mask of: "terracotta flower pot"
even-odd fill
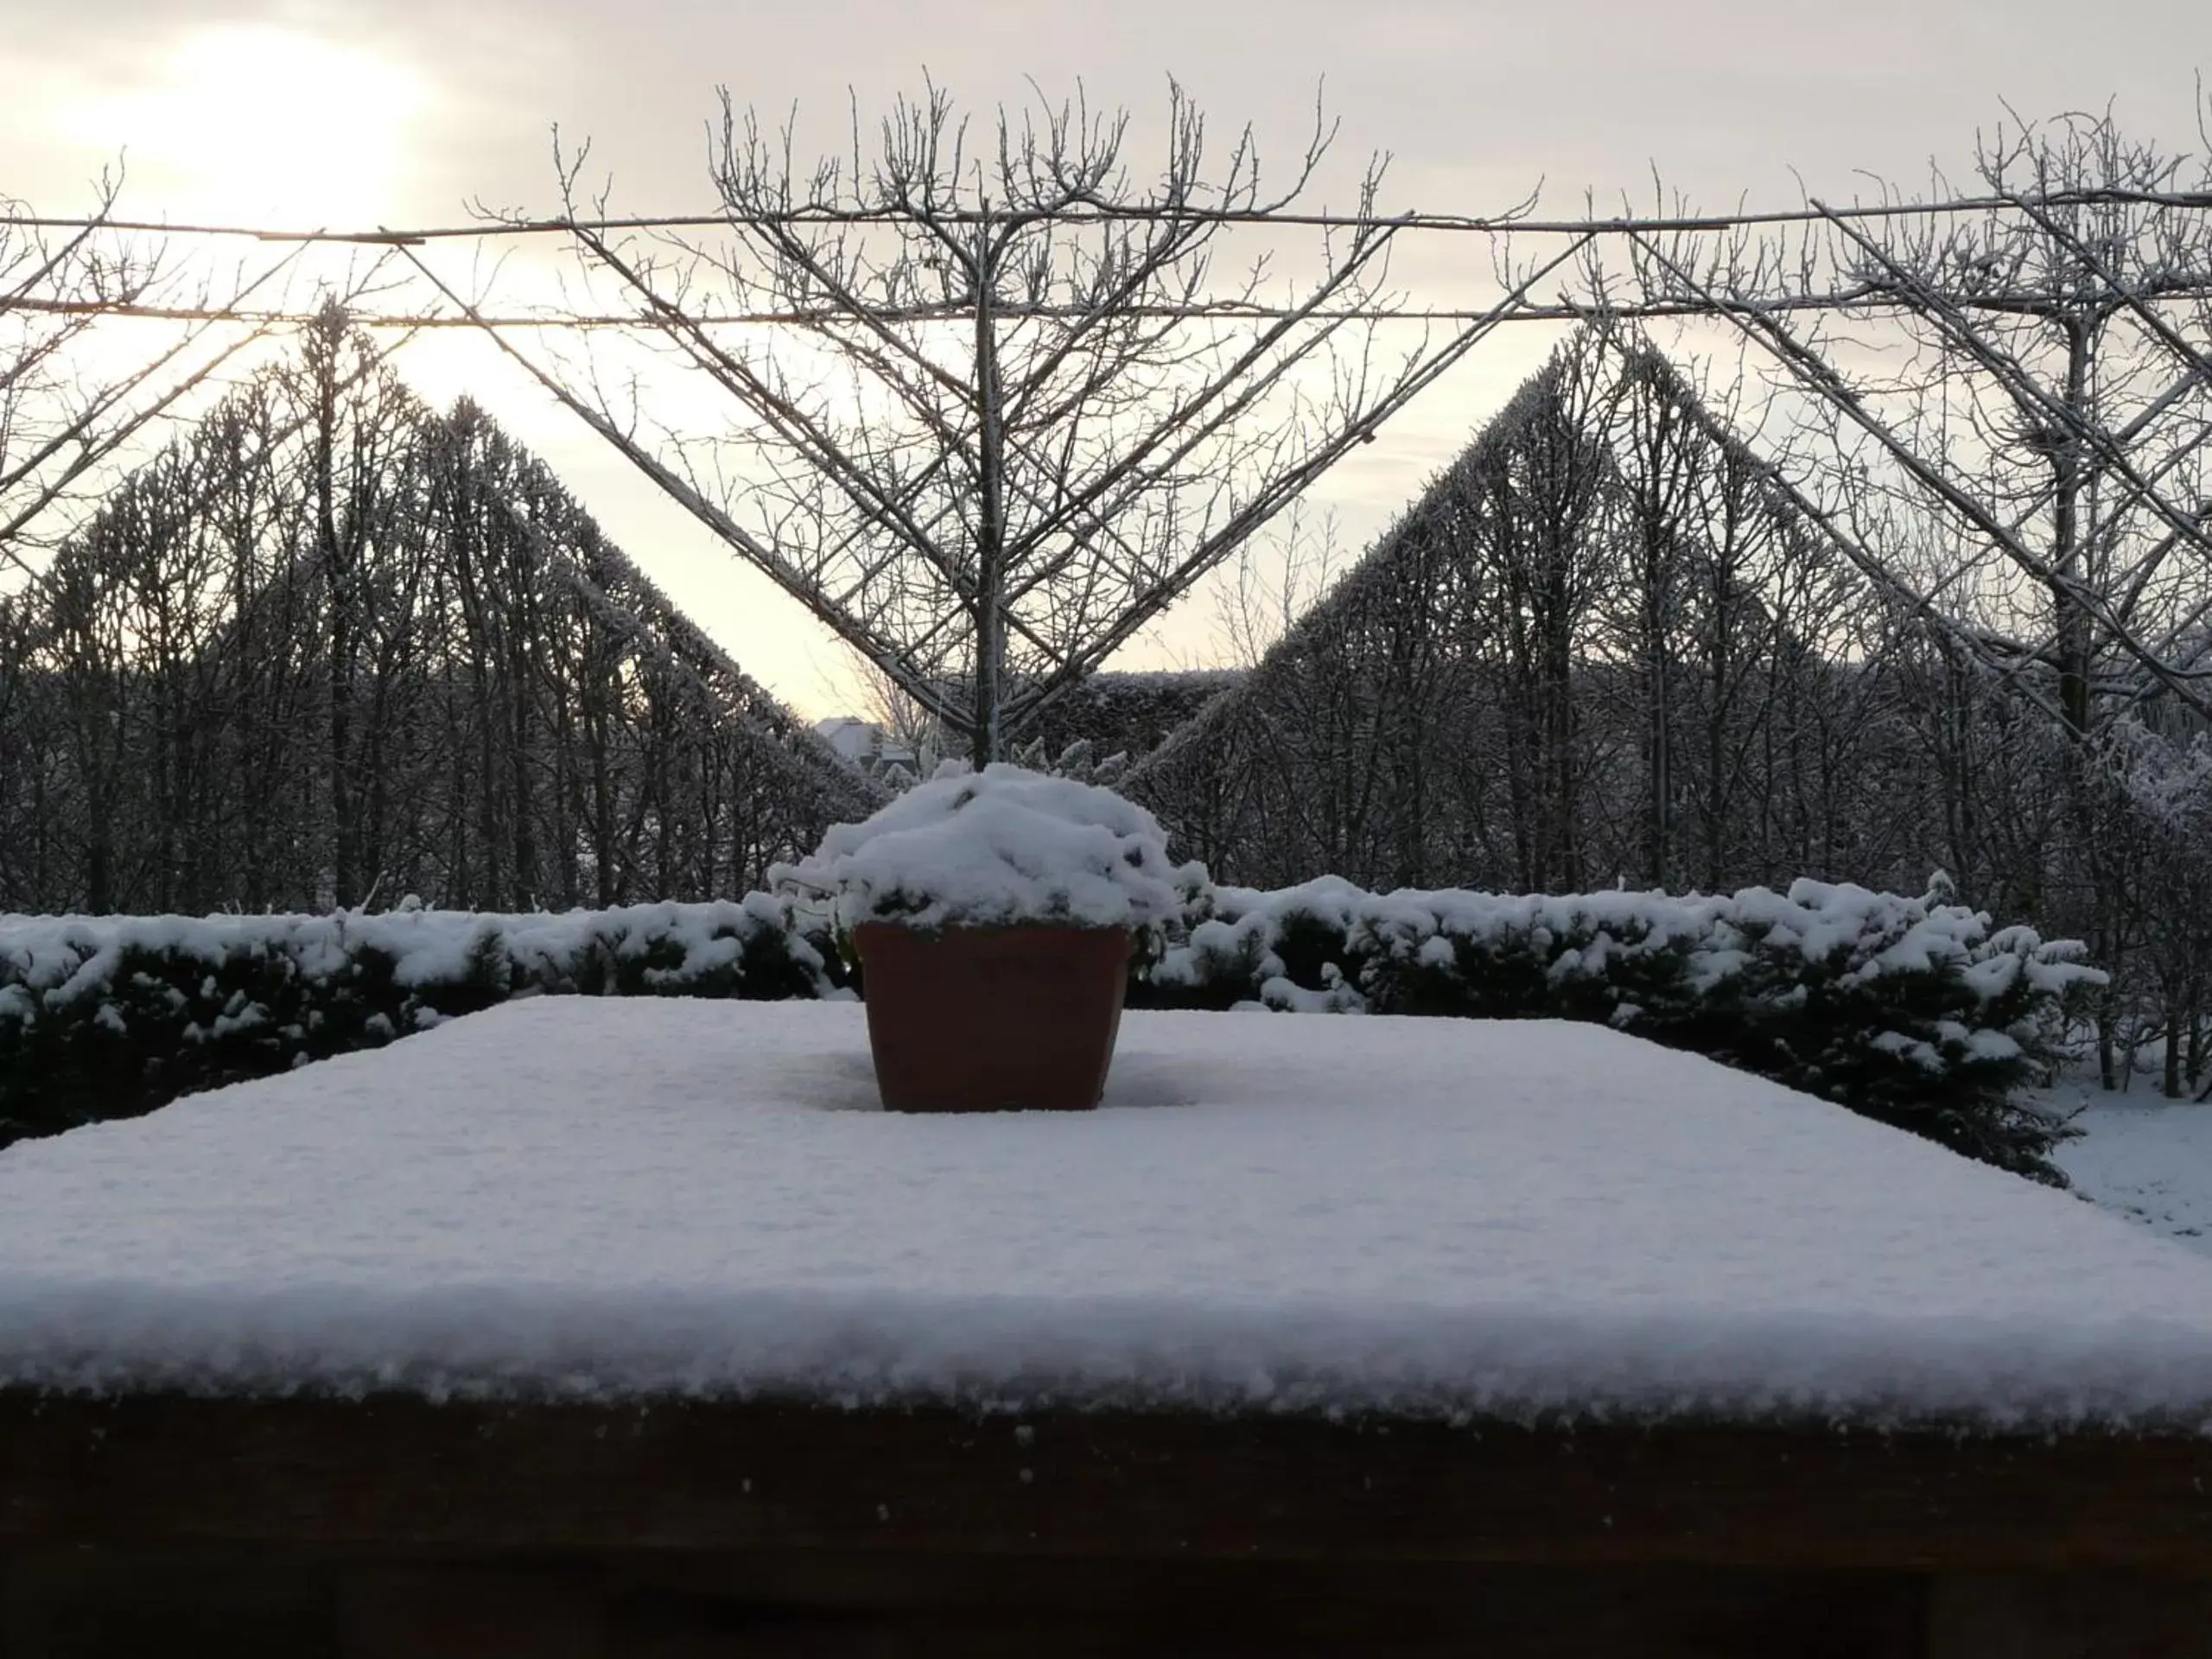
[[[906,1111],[1076,1110],[1094,1109],[1103,1094],[1122,1008],[1130,950],[1128,930],[1039,925],[920,931],[872,922],[855,928],[871,1046],[881,1098],[887,1109]]]

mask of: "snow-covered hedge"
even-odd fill
[[[185,1093],[277,1072],[332,1055],[377,1046],[521,995],[553,994],[720,996],[760,1000],[834,995],[842,983],[823,930],[795,917],[788,902],[758,893],[736,903],[660,904],[559,914],[493,915],[412,909],[372,914],[121,918],[0,916],[0,1142],[150,1109]]]
[[[2078,950],[1958,906],[1942,885],[1919,899],[1813,882],[1707,898],[1638,893],[1510,897],[1461,891],[1369,893],[1332,879],[1272,893],[1211,885],[1186,866],[1173,913],[1156,923],[1155,958],[1131,987],[1131,1005],[1599,1020],[1780,1081],[2006,1168],[2063,1185],[2046,1154],[2068,1131],[2013,1098],[2055,1055],[2071,992],[2102,980]],[[518,995],[552,993],[785,998],[844,995],[856,983],[831,947],[828,918],[758,893],[740,902],[505,917],[423,912],[319,918],[111,918],[0,917],[0,1141],[153,1107],[175,1096],[376,1044]]]
[[[2075,991],[2105,981],[2074,942],[2046,942],[2024,926],[1993,931],[1989,917],[1959,905],[1941,875],[1921,899],[1802,880],[1781,895],[1760,887],[1713,897],[1627,893],[1510,896],[1455,890],[1370,894],[1332,877],[1281,892],[1205,887],[1190,892],[1186,925],[1152,969],[1145,1000],[1155,1006],[1227,1007],[1248,1001],[1281,1009],[1599,1020],[1774,1079],[2014,1171],[2063,1185],[2046,1154],[2069,1132],[2014,1098],[2056,1058]]]

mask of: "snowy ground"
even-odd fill
[[[2163,1102],[2141,1082],[2134,1093],[2118,1096],[2078,1084],[2064,1085],[2054,1094],[2057,1104],[2086,1109],[2076,1122],[2087,1134],[2061,1149],[2056,1158],[2082,1196],[2206,1255],[2212,1255],[2212,1105]]]

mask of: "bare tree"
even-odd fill
[[[1323,597],[1344,573],[1348,558],[1338,540],[1339,524],[1333,510],[1318,513],[1302,500],[1290,505],[1278,530],[1241,546],[1229,569],[1229,578],[1215,594],[1214,649],[1224,660],[1243,669],[1255,668]]]
[[[1638,304],[1672,301],[1707,308],[1771,368],[1801,506],[1858,560],[1900,618],[1910,674],[1928,694],[1908,708],[1942,785],[1936,801],[1968,878],[2023,894],[2045,925],[2085,935],[2098,962],[2116,971],[2100,1031],[2107,1082],[2119,1077],[2121,1014],[2155,907],[2134,878],[2148,832],[2113,758],[2134,730],[2212,713],[2212,154],[2177,154],[2126,137],[2109,114],[2073,114],[2038,124],[2011,121],[1980,143],[1963,190],[1939,174],[1924,196],[1884,187],[1871,214],[1811,200],[1802,220],[1760,231],[1635,234]],[[2001,727],[2010,749],[1988,747]]]
[[[297,249],[224,276],[173,259],[167,244],[114,228],[121,179],[108,175],[99,182],[93,212],[66,228],[54,229],[24,204],[0,194],[0,563],[30,575],[70,522],[64,504],[86,501],[114,479],[112,465],[144,427],[210,381],[226,364],[266,334],[266,328],[228,321],[228,313],[276,286],[296,258]],[[89,368],[86,361],[97,330],[118,327],[118,315],[158,308],[196,313],[193,320],[150,325],[149,344],[114,367]]]
[[[1296,623],[1248,677],[1130,772],[1128,785],[1195,849],[1205,847],[1242,881],[1294,882],[1327,871],[1370,884],[1472,883],[1555,892],[1617,881],[1722,888],[1807,875],[1894,884],[1926,879],[1923,848],[1884,798],[1899,788],[1895,683],[1869,582],[1801,514],[1765,464],[1637,334],[1606,324],[1567,341],[1351,571]]]
[[[866,141],[856,117],[849,156],[811,163],[724,96],[713,170],[727,225],[720,240],[597,229],[575,194],[582,156],[562,168],[569,221],[589,277],[617,285],[675,363],[734,404],[738,418],[719,431],[675,422],[647,433],[619,385],[587,355],[534,359],[502,333],[493,336],[671,495],[791,592],[982,761],[1002,755],[1048,700],[1099,665],[1485,334],[1493,318],[1377,343],[1393,301],[1382,289],[1395,225],[1373,215],[1380,161],[1361,176],[1351,220],[1316,229],[1301,265],[1276,264],[1292,206],[1313,186],[1334,133],[1321,118],[1280,188],[1266,185],[1249,128],[1217,157],[1198,110],[1171,87],[1165,151],[1148,176],[1134,162],[1128,118],[1075,103],[998,117],[980,136],[937,89],[899,104]]]
[[[92,223],[63,237],[31,224],[29,206],[0,197],[0,556],[25,571],[32,568],[21,546],[35,520],[97,462],[102,414],[118,399],[86,389],[73,376],[70,352],[94,326],[102,305],[134,303],[156,278],[157,264],[153,257],[108,253],[98,226],[114,208],[116,188],[111,182],[101,189]]]
[[[770,864],[810,848],[831,820],[866,816],[882,798],[671,607],[537,462],[467,404],[442,417],[421,406],[372,347],[331,310],[312,322],[295,354],[256,372],[104,496],[23,588],[0,601],[0,908],[166,911],[394,904],[412,892],[435,903],[505,909],[725,895],[757,887]]]

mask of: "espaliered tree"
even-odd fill
[[[1932,200],[1885,188],[1877,213],[1812,199],[1800,223],[1732,240],[1640,233],[1632,240],[1643,300],[1676,299],[1725,321],[1766,364],[1799,410],[1790,449],[1808,516],[1884,572],[1888,594],[1927,624],[1961,733],[1993,715],[2045,750],[2027,807],[2044,824],[2015,867],[2026,907],[2082,937],[2114,974],[2099,1022],[2106,1080],[2118,1077],[2135,947],[2149,917],[2125,860],[2145,832],[2127,779],[2146,742],[2189,739],[2212,728],[2212,156],[2172,152],[2126,136],[2109,115],[2078,114],[2005,127],[1983,139],[1963,184],[1936,177]],[[1943,734],[1952,766],[1945,805],[1961,826],[1980,816],[1995,752],[1984,738]]]
[[[111,175],[100,180],[91,212],[73,220],[42,217],[31,205],[0,194],[0,579],[38,579],[48,553],[84,506],[111,486],[134,442],[148,425],[214,379],[224,366],[267,334],[267,324],[237,320],[243,307],[279,301],[297,248],[225,272],[177,259],[166,241],[117,220],[122,180]],[[135,315],[145,332],[117,352],[115,335]],[[98,356],[87,350],[96,330],[108,331]]]
[[[1399,320],[1382,285],[1395,225],[1372,213],[1381,162],[1359,175],[1354,213],[1322,226],[1293,213],[1314,186],[1334,132],[1321,118],[1280,187],[1264,183],[1251,130],[1217,152],[1198,109],[1171,88],[1164,155],[1141,171],[1127,117],[1075,103],[998,116],[978,132],[934,89],[895,106],[868,142],[856,121],[850,156],[812,163],[724,96],[712,168],[724,219],[712,233],[607,228],[577,196],[578,157],[562,164],[566,221],[593,287],[614,287],[677,363],[729,411],[646,430],[632,404],[671,409],[629,384],[556,327],[535,347],[493,337],[671,495],[798,599],[982,762],[1004,755],[1055,695],[1093,671],[1487,333],[1529,285],[1490,315],[1431,328]],[[450,300],[480,315],[416,256]]]

